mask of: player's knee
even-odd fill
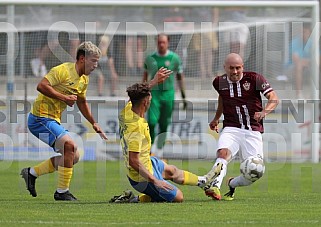
[[[184,198],[182,191],[178,190],[177,189],[177,193],[173,201],[174,202],[183,202]]]
[[[77,145],[71,140],[67,140],[64,144],[64,154],[67,155],[71,155],[75,156],[75,153],[77,153]]]
[[[165,169],[166,176],[164,176],[168,179],[173,180],[173,179],[175,176],[178,170],[176,166],[172,165],[167,165]]]
[[[222,148],[224,149],[219,149],[217,152],[217,158],[221,158],[227,160],[229,160],[231,156],[231,152],[226,148]]]

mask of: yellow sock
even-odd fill
[[[35,166],[34,165],[34,169],[37,174],[37,176],[40,176],[46,174],[51,173],[55,171],[55,169],[51,161],[51,159],[47,159],[49,160],[46,160]]]
[[[70,181],[72,176],[73,170],[73,168],[64,167],[60,166],[58,166],[58,189],[60,189],[64,190],[69,189]]]
[[[184,171],[184,180],[183,184],[186,185],[197,186],[198,184],[198,176],[190,172],[186,171]]]
[[[146,203],[147,202],[151,202],[151,197],[147,195],[143,194],[142,194],[140,195],[139,196],[139,202]]]

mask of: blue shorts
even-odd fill
[[[163,179],[162,174],[164,171],[164,162],[159,159],[155,157],[151,157],[152,165],[154,174],[153,174],[157,179],[165,181],[169,184],[173,186],[173,189],[168,191],[162,189],[156,188],[154,184],[150,182],[145,181],[143,182],[138,182],[134,181],[128,177],[130,183],[134,189],[138,191],[151,197],[151,201],[154,202],[172,202],[176,196],[178,188],[167,181]]]
[[[68,132],[68,131],[59,123],[55,120],[48,118],[42,117],[38,117],[30,113],[29,112],[28,121],[28,127],[31,133],[42,141],[50,146],[55,150],[54,146],[57,139],[69,133]]]

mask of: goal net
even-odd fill
[[[70,1],[4,1],[0,2],[0,41],[0,74],[1,86],[0,95],[5,98],[9,95],[31,99],[36,95],[36,85],[45,74],[54,66],[66,61],[74,61],[76,49],[80,42],[88,40],[98,45],[104,52],[100,66],[92,76],[87,96],[117,103],[118,99],[126,99],[125,87],[135,82],[141,81],[144,69],[144,59],[146,55],[156,50],[155,36],[160,33],[170,34],[170,49],[180,55],[186,79],[186,93],[196,112],[192,121],[182,124],[173,122],[171,132],[179,136],[179,140],[194,141],[193,133],[203,133],[208,135],[208,122],[213,115],[217,96],[212,87],[212,81],[215,76],[224,73],[223,65],[226,55],[231,52],[239,53],[243,57],[245,71],[254,71],[265,76],[272,85],[282,100],[290,100],[282,103],[273,116],[280,127],[274,123],[266,124],[266,131],[282,129],[278,138],[286,141],[282,151],[285,158],[296,149],[308,159],[313,156],[311,152],[312,142],[308,141],[311,135],[302,135],[298,150],[290,132],[299,132],[301,125],[306,123],[307,113],[316,114],[319,110],[308,107],[308,102],[304,102],[304,117],[303,122],[298,122],[300,111],[297,100],[318,100],[318,73],[319,67],[318,54],[318,1],[152,1],[108,1]],[[212,152],[198,135],[195,139],[198,152],[189,154],[196,157],[211,156]],[[288,122],[284,122],[283,109],[290,109]],[[313,121],[309,126],[310,132],[319,132]],[[270,151],[274,146],[277,152],[279,142],[273,141],[274,145],[268,144]],[[113,132],[108,124],[106,131]],[[176,154],[179,158],[185,154]],[[203,143],[204,147],[198,147]]]

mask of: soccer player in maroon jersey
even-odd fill
[[[218,132],[218,128],[219,120],[222,114],[224,115],[223,125],[223,129],[220,135],[218,142],[217,158],[211,170],[206,176],[210,180],[204,189],[206,195],[216,200],[221,200],[220,187],[224,177],[226,175],[228,162],[240,151],[239,155],[242,161],[251,156],[263,158],[263,151],[262,134],[264,130],[263,125],[263,120],[265,116],[275,109],[279,101],[275,92],[265,78],[261,75],[254,72],[243,72],[243,61],[239,54],[231,53],[225,58],[224,67],[226,74],[216,77],[213,82],[213,86],[218,93],[218,107],[215,116],[209,125],[212,130]],[[235,188],[239,186],[247,186],[253,183],[242,175],[229,179],[228,184],[230,191],[224,195],[226,200],[233,200]],[[263,109],[262,103],[261,94],[269,100]]]

